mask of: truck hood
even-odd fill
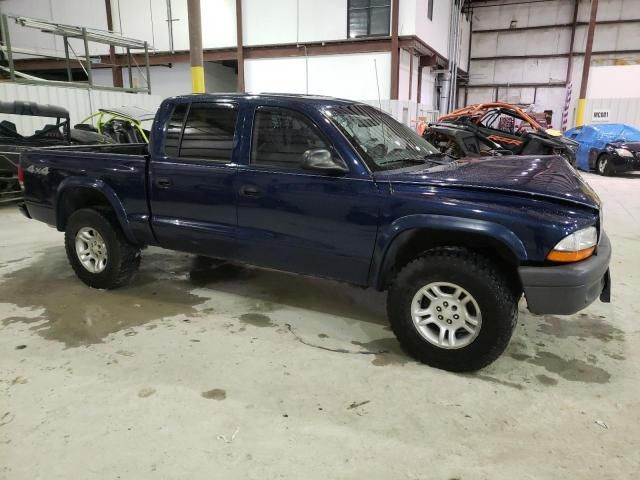
[[[377,181],[388,181],[391,185],[400,183],[421,184],[427,186],[442,186],[497,191],[513,194],[552,199],[598,209],[600,205],[598,196],[576,171],[561,156],[503,156],[484,158],[464,158],[445,164],[427,168],[423,165],[390,171],[376,172],[375,177]]]

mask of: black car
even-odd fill
[[[601,175],[610,176],[621,173],[640,170],[640,142],[613,142],[607,144],[603,150],[593,149],[589,154],[589,164]]]
[[[21,198],[21,194],[17,174],[17,166],[20,153],[28,148],[67,145],[84,145],[114,143],[110,138],[97,133],[70,128],[69,112],[62,107],[50,105],[41,105],[31,102],[20,101],[8,102],[0,102],[0,204]],[[39,128],[30,131],[26,131],[14,122],[17,116],[26,116],[50,119]]]

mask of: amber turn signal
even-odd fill
[[[589,257],[594,253],[595,247],[591,247],[577,251],[565,251],[553,250],[548,254],[547,259],[548,260],[556,262],[562,262],[564,263],[581,261]]]

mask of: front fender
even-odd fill
[[[85,188],[100,192],[106,198],[114,213],[127,240],[133,243],[138,243],[132,232],[124,207],[113,189],[102,180],[84,177],[69,177],[60,182],[56,192],[56,196],[55,203],[57,215],[57,225],[58,230],[62,230],[62,223],[60,203],[65,193],[74,188]]]
[[[400,248],[408,233],[420,230],[445,231],[478,234],[496,240],[505,246],[519,262],[527,261],[528,255],[524,245],[517,235],[503,225],[483,220],[431,214],[416,214],[397,219],[387,226],[381,229],[377,239],[371,269],[372,275],[371,282],[376,288],[381,289],[383,283],[386,264],[390,256]]]

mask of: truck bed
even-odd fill
[[[30,215],[34,218],[60,229],[56,213],[58,208],[64,208],[64,202],[71,202],[75,196],[97,191],[113,206],[121,221],[128,225],[134,237],[129,240],[143,242],[153,239],[149,224],[149,213],[146,194],[147,144],[110,144],[106,145],[74,146],[53,147],[27,150],[21,154],[20,160],[24,176],[25,192],[24,200]]]

